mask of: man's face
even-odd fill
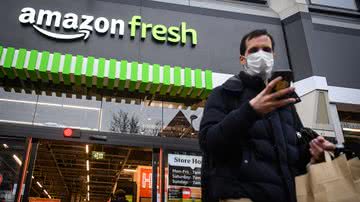
[[[268,52],[273,54],[274,56],[274,52],[272,47],[271,38],[266,35],[261,35],[263,36],[256,37],[246,41],[246,46],[247,48],[245,52],[245,55],[241,55],[240,58],[240,63],[244,65],[245,64],[246,64],[246,57],[250,54],[255,53],[261,49],[262,50],[265,52]]]

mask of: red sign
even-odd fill
[[[153,187],[152,180],[152,167],[150,166],[138,166],[136,172],[136,176],[137,188],[139,197],[137,197],[137,202],[140,202],[140,198],[151,198],[152,196],[152,185]],[[160,192],[159,186],[160,180],[159,171],[157,174],[157,193],[159,196]],[[165,171],[165,183],[164,181],[165,194],[167,194],[167,168]]]
[[[152,171],[151,167],[149,168],[140,168],[140,197],[145,197],[150,198],[152,194],[151,192],[152,184]]]
[[[191,197],[191,189],[189,188],[183,187],[182,190],[182,198],[185,199],[190,199]]]
[[[2,183],[3,181],[3,177],[1,173],[0,176],[0,187]]]

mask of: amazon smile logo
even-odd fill
[[[21,10],[21,14],[19,16],[19,21],[24,24],[31,24],[34,28],[34,29],[42,34],[54,39],[69,40],[79,39],[81,38],[84,40],[88,39],[92,31],[103,34],[110,30],[110,35],[115,35],[117,31],[120,36],[124,36],[124,21],[120,19],[113,19],[109,20],[104,17],[99,17],[95,19],[95,16],[85,15],[81,15],[80,18],[77,14],[71,13],[67,13],[63,15],[58,11],[53,11],[40,9],[37,15],[35,9],[30,7],[26,7]],[[53,26],[56,28],[60,28],[60,26],[66,30],[72,30],[76,32],[75,34],[69,34],[55,33],[42,28],[44,24],[44,21],[47,28]]]
[[[124,35],[125,23],[122,19],[112,19],[110,20],[104,17],[96,17],[89,15],[83,15],[79,16],[74,13],[67,13],[63,15],[61,12],[41,9],[37,12],[34,8],[26,7],[22,9],[18,19],[21,24],[30,24],[36,31],[53,39],[66,40],[71,40],[80,39],[87,40],[93,31],[102,34],[109,32],[111,36],[119,35],[119,37]],[[141,39],[145,40],[147,36],[151,34],[152,38],[157,41],[162,42],[177,43],[186,44],[189,37],[191,38],[191,43],[194,47],[197,43],[197,33],[195,29],[187,29],[187,22],[181,22],[180,26],[173,26],[167,27],[161,24],[154,24],[142,22],[141,16],[132,16],[132,19],[128,23],[131,39],[136,38],[137,32],[141,34]],[[67,31],[71,31],[72,32],[59,33],[47,30],[51,27],[55,27],[55,31],[61,28]]]

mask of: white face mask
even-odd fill
[[[249,75],[256,76],[260,76],[264,81],[270,78],[271,74],[274,64],[273,54],[262,50],[259,50],[258,52],[250,54],[246,57],[246,63],[244,66],[245,70]]]

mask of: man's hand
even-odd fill
[[[267,85],[263,91],[259,93],[256,97],[251,100],[250,99],[250,104],[256,112],[257,112],[261,115],[264,115],[276,109],[291,103],[293,103],[296,101],[294,98],[280,99],[279,101],[279,98],[285,95],[294,91],[294,88],[290,87],[276,92],[275,93],[271,93],[277,82],[281,81],[282,79],[281,77],[277,77],[277,78],[273,80]]]
[[[319,162],[324,160],[324,151],[332,151],[335,149],[335,145],[328,141],[323,138],[325,137],[319,136],[318,137],[314,139],[309,143],[310,147],[310,149],[309,149],[312,156],[311,161],[311,163],[314,163]]]

